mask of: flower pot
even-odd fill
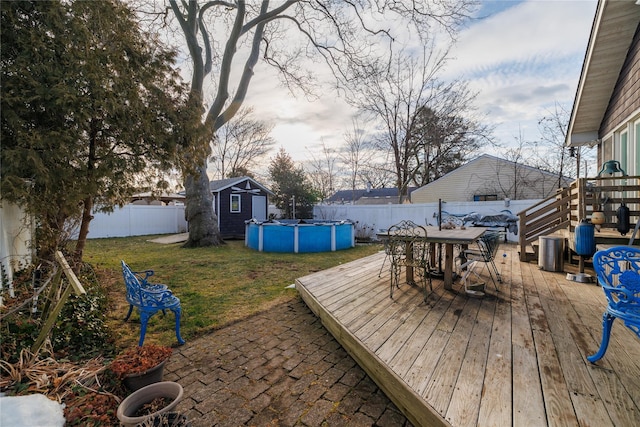
[[[153,425],[154,419],[160,415],[172,411],[177,405],[181,399],[183,394],[183,389],[181,385],[175,382],[167,381],[163,382],[157,382],[141,388],[134,392],[121,402],[117,410],[117,416],[123,426],[135,426],[140,424],[149,425]],[[166,405],[148,414],[142,415],[135,414],[146,405],[159,398],[167,401]]]
[[[128,375],[123,378],[123,384],[131,391],[135,391],[150,384],[155,383],[162,381],[163,377],[164,368],[166,361],[166,359],[159,364],[152,368],[140,373]]]

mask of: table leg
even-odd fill
[[[445,259],[444,282],[444,288],[448,290],[452,290],[453,286],[453,248],[453,244],[447,243],[445,245]]]
[[[408,241],[405,248],[406,252],[405,254],[406,262],[406,284],[414,284],[413,257],[413,242]]]

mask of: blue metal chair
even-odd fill
[[[168,289],[166,285],[148,283],[147,279],[153,275],[153,270],[146,270],[143,272],[133,272],[124,261],[121,261],[124,279],[126,286],[126,300],[130,304],[128,313],[124,320],[127,321],[131,314],[134,306],[138,307],[140,314],[141,328],[139,346],[143,345],[149,318],[158,311],[171,310],[175,316],[175,329],[178,342],[181,345],[185,343],[180,334],[180,323],[181,311],[180,300]]]
[[[597,353],[586,358],[589,362],[594,363],[603,357],[608,347],[611,330],[614,321],[617,317],[640,338],[640,248],[628,246],[618,246],[606,250],[598,251],[593,257],[593,263],[599,284],[603,289],[608,303],[607,308],[603,315],[603,331],[601,344]]]

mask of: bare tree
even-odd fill
[[[383,68],[367,76],[368,83],[362,91],[356,102],[361,111],[369,114],[372,119],[381,124],[381,128],[377,138],[377,145],[380,151],[390,151],[393,164],[391,168],[395,175],[395,183],[399,192],[400,202],[408,193],[408,187],[414,176],[416,146],[412,137],[418,111],[421,106],[425,104],[430,94],[430,86],[438,68],[442,67],[445,55],[437,55],[433,52],[425,50],[425,54],[420,59],[413,56],[398,55],[390,67]]]
[[[387,167],[390,163],[390,159],[387,153],[377,152],[381,156],[371,159],[373,160],[362,167],[359,176],[359,182],[367,187],[376,188],[392,188],[395,181],[395,174]]]
[[[438,74],[447,62],[448,49],[437,51],[432,46],[424,48],[422,56],[410,55],[398,56],[391,66],[372,75],[357,102],[358,107],[379,123],[381,130],[377,140],[379,150],[390,153],[396,186],[399,190],[400,201],[407,196],[409,185],[414,184],[422,185],[454,168],[465,161],[468,154],[474,152],[479,146],[479,136],[487,138],[489,130],[463,115],[472,110],[471,106],[475,95],[468,91],[465,82],[455,81],[445,84],[438,79]]]
[[[367,165],[371,165],[374,155],[371,142],[366,139],[364,130],[360,126],[356,118],[352,122],[352,129],[346,132],[344,136],[345,143],[339,153],[340,158],[345,166],[345,174],[347,174],[348,187],[354,194],[358,184],[359,177],[362,180],[361,173],[365,170]],[[374,185],[371,181],[365,180],[365,185]],[[355,200],[355,193],[352,199]]]
[[[243,0],[167,0],[184,35],[192,66],[191,95],[194,104],[205,110],[204,84],[206,76],[212,76],[214,96],[212,103],[206,107],[204,125],[214,133],[238,112],[245,99],[259,59],[277,70],[282,83],[291,89],[297,88],[308,94],[313,86],[318,57],[334,77],[335,88],[347,88],[360,75],[372,56],[377,58],[386,53],[379,46],[386,44],[392,50],[394,39],[409,33],[418,40],[425,40],[435,24],[453,32],[462,19],[466,19],[474,4],[473,0],[457,0],[400,2],[393,0],[364,0],[329,2],[305,0],[296,0],[248,2]],[[221,239],[213,211],[210,191],[206,174],[209,138],[192,142],[204,149],[195,152],[190,159],[193,167],[185,173],[185,187],[187,198],[186,214],[190,225],[189,236],[186,246],[202,246],[220,244]]]
[[[254,119],[252,106],[242,109],[229,121],[218,130],[212,142],[212,152],[211,161],[216,170],[218,177],[223,178],[241,176],[249,174],[253,166],[266,156],[275,144],[275,140],[268,135],[273,130],[273,125]]]
[[[321,152],[319,156],[310,153],[311,159],[307,164],[308,173],[307,175],[313,187],[319,195],[320,200],[324,200],[331,196],[336,190],[336,186],[338,171],[338,159],[334,150],[328,147],[323,140],[321,144]]]
[[[476,96],[469,91],[466,82],[455,80],[449,84],[440,86],[435,102],[423,107],[418,111],[416,128],[414,134],[416,149],[416,169],[413,181],[418,186],[423,186],[437,179],[464,164],[472,154],[476,153],[481,145],[493,145],[492,128],[482,123],[482,119],[478,117],[473,102]]]
[[[581,168],[584,158],[590,156],[586,147],[565,147],[566,134],[570,117],[570,111],[564,106],[556,102],[553,111],[547,111],[547,114],[538,121],[539,130],[541,135],[540,141],[535,143],[535,151],[537,155],[536,161],[540,168],[547,170],[558,175],[558,188],[563,187],[563,177],[579,177],[581,173]],[[587,172],[585,169],[584,175],[585,177]]]

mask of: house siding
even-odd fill
[[[436,202],[440,199],[448,201],[473,201],[475,195],[495,195],[499,201],[507,198],[515,200],[545,198],[554,193],[557,187],[557,176],[523,165],[514,166],[514,163],[487,155],[483,155],[433,182],[414,191],[411,196],[412,203],[429,203]]]
[[[218,212],[219,228],[221,233],[224,238],[232,238],[245,236],[245,221],[250,220],[252,211],[252,202],[250,194],[244,193],[239,194],[241,199],[240,212],[231,212],[231,194],[233,194],[232,189],[226,189],[219,193],[220,201],[219,200],[220,212]]]
[[[622,124],[629,119],[632,114],[640,108],[640,25],[637,26],[635,34],[619,76],[600,127],[599,133],[601,138],[606,135],[614,131]]]

